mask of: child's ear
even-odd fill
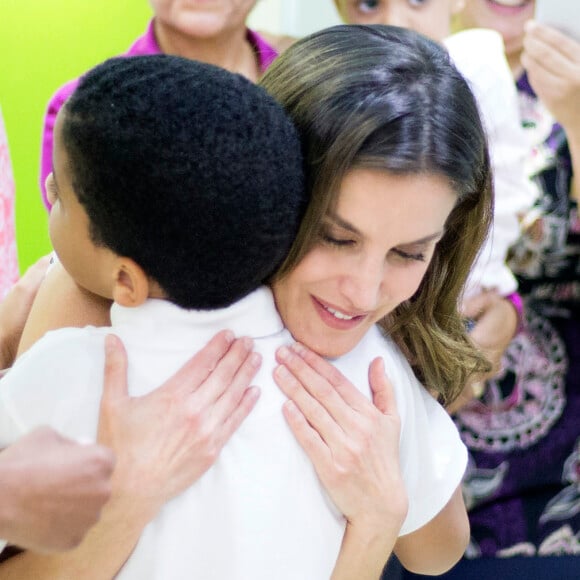
[[[123,257],[119,257],[115,275],[113,291],[113,300],[121,306],[130,307],[135,307],[141,305],[149,296],[149,279],[141,267],[131,259]]]

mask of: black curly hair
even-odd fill
[[[293,125],[278,103],[263,90],[244,78],[211,65],[168,55],[109,59],[87,73],[63,109],[62,140],[69,162],[72,186],[89,219],[91,238],[95,243],[136,261],[163,289],[169,300],[185,308],[210,309],[228,306],[265,282],[285,257],[297,231],[306,203],[299,137]]]

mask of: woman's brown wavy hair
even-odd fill
[[[493,199],[487,143],[476,103],[467,83],[451,62],[443,47],[414,32],[396,27],[343,25],[323,30],[296,43],[274,62],[260,83],[285,107],[299,130],[306,162],[307,182],[311,197],[301,228],[289,255],[276,276],[279,281],[292,270],[319,240],[322,218],[335,206],[342,179],[353,168],[373,168],[400,175],[421,174],[444,176],[457,194],[457,202],[446,223],[445,232],[416,294],[379,323],[407,356],[418,378],[447,404],[460,393],[470,376],[488,370],[490,364],[471,343],[458,309],[462,291],[472,264],[489,230],[493,208]]]

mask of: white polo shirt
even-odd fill
[[[232,580],[319,580],[330,577],[339,551],[346,523],[320,484],[311,463],[288,428],[281,411],[285,397],[272,380],[276,348],[293,340],[278,317],[270,290],[264,287],[229,308],[215,311],[185,311],[166,301],[152,299],[135,309],[112,306],[112,328],[64,329],[49,333],[19,360],[2,381],[0,392],[0,445],[5,446],[40,424],[48,424],[69,437],[95,439],[104,368],[104,336],[112,331],[124,341],[129,361],[129,393],[143,396],[161,384],[220,329],[229,328],[237,335],[251,335],[255,340],[255,349],[263,355],[263,364],[253,383],[261,387],[261,396],[254,410],[223,449],[216,463],[188,490],[170,502],[146,528],[136,548],[117,578],[124,580],[178,580],[186,578]],[[368,366],[373,357],[384,356],[386,369],[395,387],[402,426],[400,458],[411,505],[401,533],[409,533],[425,524],[444,507],[462,478],[467,456],[455,427],[443,409],[420,387],[401,353],[374,328],[352,352],[334,363],[369,397]]]

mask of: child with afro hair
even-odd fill
[[[207,309],[226,307],[250,293],[267,279],[287,253],[297,229],[305,199],[299,141],[292,124],[272,98],[242,77],[225,73],[222,69],[166,55],[112,59],[89,72],[67,103],[57,122],[57,148],[47,186],[56,209],[50,215],[50,229],[54,247],[61,262],[81,287],[113,299],[116,290],[84,282],[83,268],[90,268],[92,278],[106,273],[80,255],[75,263],[74,255],[81,247],[69,231],[60,231],[68,206],[78,203],[87,216],[90,243],[134,262],[163,297],[184,308]],[[80,264],[80,275],[74,275]]]
[[[272,379],[276,348],[292,342],[276,311],[270,289],[263,285],[286,256],[296,234],[306,202],[300,138],[281,106],[266,91],[242,77],[208,64],[166,55],[111,59],[89,71],[56,118],[53,170],[46,182],[51,199],[50,234],[58,259],[81,289],[112,301],[110,327],[67,328],[48,333],[20,358],[2,383],[3,399],[0,403],[0,444],[2,448],[39,425],[51,425],[64,435],[80,440],[96,440],[102,387],[106,335],[112,332],[124,342],[128,357],[129,395],[145,396],[172,375],[219,331],[227,328],[236,336],[253,336],[258,355],[251,370],[256,373],[261,358],[269,361],[254,379],[261,388],[260,401],[220,454],[219,463],[184,493],[158,511],[149,505],[145,510],[153,519],[118,578],[167,578],[208,577],[225,564],[227,571],[217,577],[230,577],[229,568],[247,578],[256,565],[252,555],[252,526],[261,521],[269,538],[281,494],[267,495],[256,482],[296,495],[293,487],[287,485],[289,472],[309,485],[316,497],[323,497],[314,470],[286,425],[281,410],[285,398]],[[242,562],[224,558],[224,540],[241,543]],[[293,451],[284,469],[273,468],[274,460],[284,455],[284,445]],[[192,563],[191,546],[200,548]],[[230,501],[235,509],[222,513]],[[337,517],[328,511],[334,526]]]

